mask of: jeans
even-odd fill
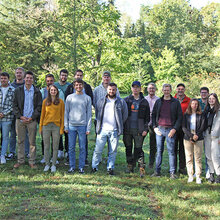
[[[164,148],[164,143],[166,138],[167,147],[169,158],[169,162],[170,170],[169,168],[170,173],[174,173],[176,172],[175,167],[175,139],[176,135],[175,135],[171,138],[167,136],[172,128],[168,128],[159,126],[159,131],[163,134],[160,136],[156,134],[157,150],[156,163],[156,167],[155,171],[158,173],[160,173],[161,169],[162,159]]]
[[[77,135],[78,135],[79,145],[79,169],[80,169],[84,168],[85,164],[85,160],[86,154],[85,150],[86,140],[86,126],[72,126],[74,127],[69,127],[68,134],[69,152],[69,162],[70,168],[76,169],[75,168],[75,160],[76,162],[75,155],[75,148]]]
[[[8,152],[7,151],[9,140],[9,132],[11,128],[11,125],[12,121],[1,121],[0,124],[0,128],[2,128],[2,145],[1,156],[6,156],[4,155]]]
[[[108,141],[109,151],[108,156],[107,169],[114,169],[114,167],[117,151],[118,144],[119,138],[117,130],[112,131],[104,130],[102,129],[100,133],[101,134],[97,134],[95,150],[94,150],[92,162],[92,168],[96,168],[96,170],[98,166],[101,161],[102,157],[102,153],[105,145]]]
[[[149,130],[150,148],[149,161],[149,165],[153,166],[155,161],[156,151],[157,153],[156,140],[156,135],[152,126],[149,126]]]

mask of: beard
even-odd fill
[[[108,94],[108,97],[111,98],[111,99],[116,97],[116,94],[112,95]]]

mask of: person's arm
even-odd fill
[[[36,100],[34,100],[34,104],[35,106],[35,101],[37,102],[37,106],[36,107],[34,106],[35,108],[33,113],[31,117],[32,120],[36,120],[39,116],[40,118],[42,106],[42,96],[40,91],[38,89],[37,91]],[[34,93],[34,97],[35,99],[35,95]],[[34,92],[35,94],[35,91]]]
[[[180,127],[182,123],[183,114],[182,113],[182,109],[180,104],[179,101],[176,101],[177,107],[176,109],[177,113],[176,111],[177,116],[177,120],[175,122],[173,129],[177,130],[175,131],[179,130]]]
[[[187,120],[187,114],[184,114],[182,124],[182,129],[185,134],[189,137],[190,137],[191,140],[193,138],[193,134],[191,132],[187,127],[188,127],[187,124],[188,123]]]
[[[45,100],[44,100],[42,105],[41,114],[39,126],[39,133],[42,134],[42,129],[45,116],[46,109]]]
[[[61,98],[60,100],[60,134],[61,136],[64,132],[64,117],[65,107],[64,102]]]
[[[88,100],[87,108],[86,112],[87,110],[87,115],[86,113],[87,119],[87,125],[86,134],[88,135],[90,133],[92,121],[92,102],[90,97]]]
[[[146,103],[145,118],[144,131],[148,132],[149,128],[148,123],[149,125],[150,119],[150,109],[148,101],[145,99]]]
[[[15,91],[13,103],[13,110],[14,114],[18,120],[19,118],[20,120],[21,115],[22,117],[19,107],[19,103],[17,102],[21,102],[24,97],[20,97],[22,98],[18,97],[21,95],[19,91],[20,90],[19,86]]]
[[[123,124],[124,124],[128,117],[128,109],[127,104],[124,99],[121,99],[123,107],[122,108],[122,116]]]
[[[70,105],[69,107],[70,103],[69,98],[67,97],[65,105],[64,121],[64,130],[67,134],[68,133],[69,121],[69,111]]]

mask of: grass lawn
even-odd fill
[[[126,168],[125,151],[122,141],[120,141],[115,168],[116,175],[112,177],[106,174],[106,162],[107,148],[103,154],[103,160],[99,167],[99,171],[94,174],[90,174],[91,166],[85,169],[85,174],[81,175],[77,173],[70,175],[67,173],[68,167],[64,165],[64,161],[60,161],[55,174],[43,172],[44,165],[38,164],[38,170],[32,170],[26,165],[17,169],[13,169],[13,165],[16,161],[8,161],[6,165],[0,165],[0,219],[220,219],[220,185],[206,183],[204,176],[202,186],[195,183],[187,184],[187,177],[182,175],[176,180],[170,180],[168,172],[168,158],[167,151],[164,152],[163,168],[162,172],[164,176],[160,178],[155,177],[151,179],[150,175],[154,171],[146,168],[147,175],[141,180],[137,167],[135,174],[127,174],[124,172]],[[89,159],[90,163],[95,143],[95,136],[93,131],[89,137]],[[38,136],[37,140],[38,156],[37,160],[38,162],[42,159],[41,152],[40,138]],[[146,137],[144,148],[146,159],[148,165],[149,148]]]

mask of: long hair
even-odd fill
[[[192,111],[191,104],[193,101],[196,101],[198,105],[196,110],[196,114],[202,114],[201,106],[200,105],[198,99],[194,98],[192,99],[191,99],[189,104],[186,110],[186,113],[190,115],[192,115]]]
[[[210,96],[214,96],[216,100],[214,105],[214,109],[213,109],[216,114],[218,114],[219,108],[220,110],[220,105],[217,94],[216,93],[212,93],[210,94],[209,94],[207,103],[205,109],[206,110],[208,110],[210,108],[209,99]]]
[[[48,95],[46,99],[46,105],[48,106],[52,104],[52,98],[50,92],[51,88],[54,87],[57,91],[57,95],[56,93],[55,100],[53,102],[54,105],[58,105],[60,102],[59,96],[59,92],[58,88],[54,85],[50,85],[48,91]]]

